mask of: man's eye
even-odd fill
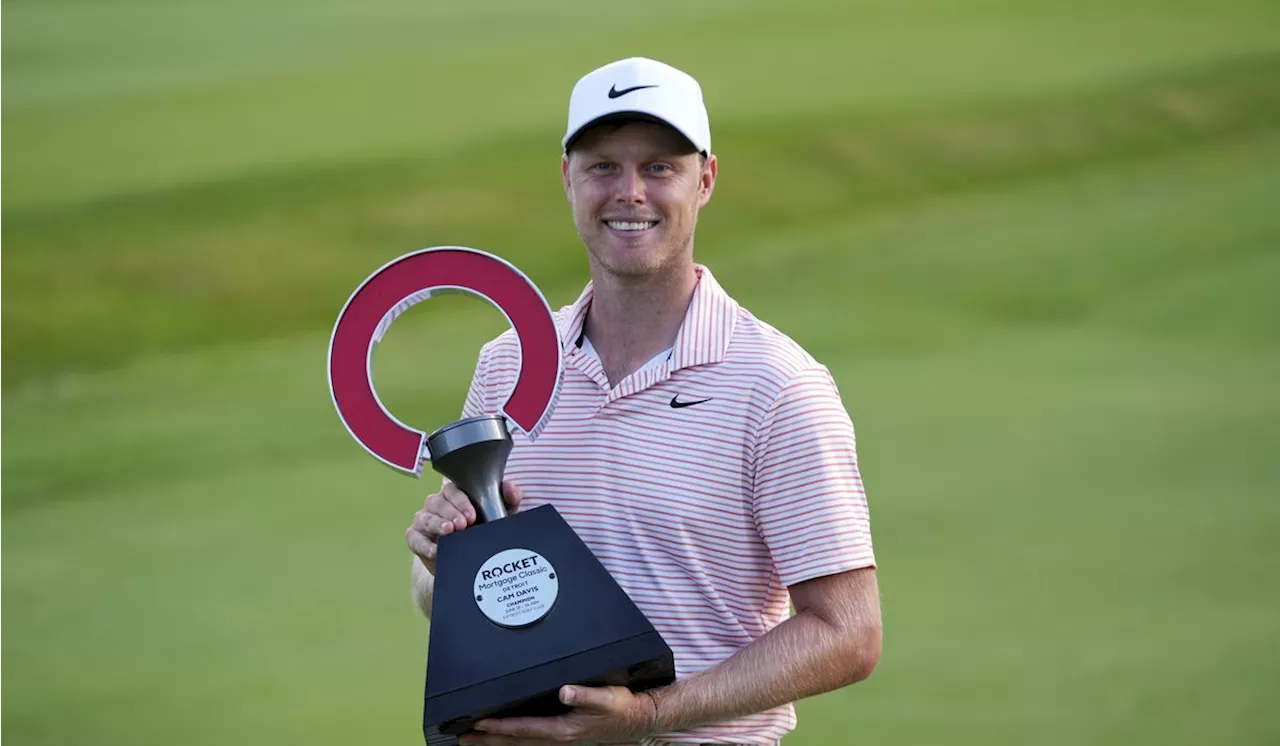
[[[595,164],[591,167],[591,170],[599,172],[608,172],[611,168],[611,164],[603,162]]]
[[[650,165],[649,170],[654,173],[665,173],[671,170],[667,164],[659,163]]]

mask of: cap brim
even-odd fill
[[[598,125],[609,123],[634,122],[647,122],[666,126],[681,136],[687,143],[693,152],[699,152],[705,156],[709,154],[697,146],[687,134],[667,120],[642,111],[621,111],[609,113],[588,121],[579,127],[564,140],[564,151],[566,155],[586,131]]]

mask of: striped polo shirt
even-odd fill
[[[589,284],[575,303],[555,314],[565,362],[558,402],[535,442],[517,432],[505,476],[524,489],[523,509],[552,503],[673,648],[678,678],[685,678],[722,661],[786,619],[790,612],[788,586],[805,580],[874,565],[868,508],[856,458],[854,430],[830,373],[787,336],[753,316],[723,291],[707,268],[698,265],[698,283],[671,352],[664,364],[646,367],[611,387],[599,359],[579,347],[593,292]],[[519,373],[519,343],[511,330],[482,347],[463,416],[499,412]],[[647,740],[646,744],[722,742],[773,745],[795,726],[794,707],[787,705],[729,722],[708,725]]]

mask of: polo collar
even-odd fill
[[[737,314],[738,304],[723,290],[707,267],[695,263],[698,281],[672,349],[671,370],[720,362],[724,360],[731,338]],[[561,336],[562,348],[567,356],[584,333],[585,321],[594,293],[593,284],[589,282],[568,312]]]

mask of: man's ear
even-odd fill
[[[709,201],[714,190],[718,169],[718,160],[714,154],[707,157],[701,168],[699,190],[699,207],[705,206]]]

